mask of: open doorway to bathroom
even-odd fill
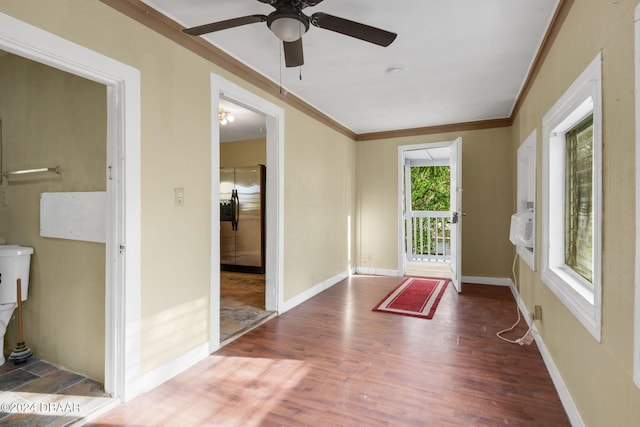
[[[104,364],[104,388],[111,396],[124,401],[131,399],[139,393],[137,380],[140,374],[140,307],[139,303],[140,287],[140,199],[134,195],[140,194],[140,74],[138,70],[102,54],[4,14],[0,13],[0,46],[1,50],[52,68],[72,77],[78,77],[102,86],[105,93],[106,135],[105,145],[106,155],[106,205],[105,256],[101,264],[104,272],[104,352],[100,358]],[[81,342],[79,349],[86,349],[86,342]],[[72,122],[74,126],[84,127],[83,123]],[[59,336],[48,336],[49,340],[59,339]],[[34,277],[40,273],[32,267]],[[66,347],[73,350],[68,341]],[[63,177],[64,167],[60,164]],[[33,123],[34,128],[41,123]],[[74,319],[76,326],[79,319]]]
[[[220,153],[220,342],[222,346],[263,323],[275,315],[275,311],[266,309],[266,283],[265,279],[266,241],[266,177],[269,171],[266,166],[266,115],[251,110],[221,97],[219,105]]]
[[[41,393],[45,396],[74,395],[96,398],[108,397],[104,388],[106,364],[105,358],[106,266],[106,217],[77,218],[85,223],[85,229],[62,229],[55,220],[51,229],[46,220],[52,214],[48,208],[54,205],[63,210],[86,197],[106,203],[107,185],[107,86],[2,50],[0,54],[0,119],[3,125],[0,148],[1,170],[0,236],[9,244],[17,244],[33,248],[29,281],[28,298],[22,306],[24,339],[35,355],[20,367],[8,360],[0,369],[1,392],[22,393]],[[18,342],[15,311],[4,336],[5,353],[11,351]],[[0,422],[10,422],[16,415],[3,414]],[[49,232],[66,232],[77,234],[52,237]]]

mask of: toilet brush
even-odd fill
[[[29,357],[32,356],[32,352],[30,348],[26,346],[24,340],[23,336],[22,321],[22,309],[21,286],[21,280],[19,277],[17,280],[17,297],[18,325],[18,342],[13,352],[9,355],[9,360],[13,360],[14,364],[18,365],[26,363]]]

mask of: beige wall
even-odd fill
[[[514,210],[514,151],[534,127],[540,127],[542,116],[592,59],[603,49],[604,107],[604,176],[603,343],[596,343],[539,279],[539,274],[520,267],[519,280],[526,305],[542,304],[544,321],[537,323],[545,342],[587,425],[635,425],[640,423],[640,393],[632,381],[634,214],[634,162],[633,9],[638,0],[607,1],[579,0],[575,4],[512,129],[507,128],[356,143],[247,84],[97,1],[61,0],[56,2],[0,0],[0,11],[139,69],[142,76],[142,371],[147,372],[208,340],[210,241],[210,73],[215,72],[284,108],[285,112],[285,301],[358,263],[365,267],[397,269],[397,145],[463,138],[463,209],[467,214],[463,222],[463,275],[509,278],[513,250],[508,241],[509,216]],[[43,309],[60,313],[68,307],[69,299],[55,294]],[[173,187],[185,187],[185,208],[173,206]],[[87,324],[79,321],[64,333],[87,336]],[[53,256],[51,262],[61,270],[81,270]],[[349,221],[358,234],[349,258]],[[36,259],[32,273],[38,281],[41,260]],[[77,256],[99,251],[89,244]],[[72,349],[83,352],[88,345],[84,340]],[[28,304],[39,296],[35,287]],[[103,263],[88,270],[97,271],[104,268]],[[10,144],[5,124],[5,146]],[[24,239],[11,233],[8,238]]]
[[[358,142],[358,216],[359,220],[358,235],[358,265],[367,268],[398,270],[398,146],[435,142],[452,141],[458,137],[462,137],[462,210],[465,214],[462,223],[462,274],[466,276],[479,276],[497,278],[511,277],[510,268],[514,250],[508,240],[509,219],[513,209],[512,152],[510,127],[495,129]]]
[[[356,147],[352,140],[313,121],[308,121],[303,114],[295,110],[287,111],[286,135],[285,182],[286,240],[284,258],[287,280],[284,295],[285,301],[294,297],[312,286],[347,270],[353,265],[353,247],[349,258],[348,248],[349,228],[353,236],[355,209],[355,163]],[[299,126],[306,121],[307,126]]]
[[[136,68],[141,71],[142,132],[141,219],[142,225],[141,306],[141,367],[143,374],[207,342],[209,334],[209,313],[211,202],[211,147],[210,74],[217,73],[285,109],[285,218],[284,243],[285,247],[284,296],[289,299],[317,284],[346,270],[349,264],[347,257],[347,218],[354,213],[355,147],[354,142],[210,63],[98,1],[64,0],[53,2],[0,0],[0,11]],[[185,188],[185,207],[174,207],[173,195],[175,186]],[[85,328],[79,323],[75,329]]]
[[[220,167],[235,167],[252,166],[260,164],[266,164],[266,139],[257,139],[253,140],[227,142],[220,144]]]
[[[535,305],[542,305],[543,319],[536,324],[586,424],[590,426],[621,426],[640,425],[640,392],[632,380],[633,311],[634,283],[634,203],[635,141],[634,96],[634,10],[637,0],[610,2],[590,0],[575,2],[513,126],[513,149],[517,148],[535,127],[538,132],[538,186],[540,190],[541,157],[541,123],[544,115],[598,53],[602,50],[603,90],[603,197],[602,322],[602,342],[598,343],[554,295],[540,279],[540,273],[531,271],[524,263],[520,263],[519,274],[521,294],[529,310]],[[541,216],[538,210],[537,220],[540,225]],[[541,204],[540,191],[536,203]],[[537,245],[542,242],[538,233]],[[542,255],[538,246],[537,256]]]
[[[9,205],[0,207],[0,221],[3,235],[8,243],[33,247],[35,251],[31,261],[29,297],[24,306],[24,332],[27,343],[38,357],[102,381],[104,376],[105,249],[104,244],[39,237],[39,208],[41,192],[102,191],[106,190],[106,90],[104,86],[7,53],[0,58],[0,118],[3,124],[3,166],[5,170],[60,166],[62,175],[43,175],[3,180],[2,190],[7,192]],[[16,324],[11,322],[5,339],[5,352],[10,352],[16,344]]]

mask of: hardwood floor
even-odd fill
[[[398,278],[354,276],[241,337],[166,383],[103,416],[91,425],[184,426],[208,425],[229,426],[421,426],[472,425],[561,426],[570,424],[535,344],[528,346],[508,344],[496,338],[495,332],[512,324],[516,317],[515,304],[508,287],[464,284],[463,294],[457,294],[450,284],[432,320],[428,320],[371,311],[372,307],[400,282]],[[524,324],[514,332],[513,338],[526,332]]]

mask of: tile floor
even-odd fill
[[[222,271],[221,276],[221,307],[220,311],[221,323],[220,330],[221,342],[222,346],[275,316],[275,312],[265,310],[265,276],[260,274],[253,274]]]
[[[31,357],[25,364],[16,366],[10,360],[0,367],[0,425],[5,426],[46,427],[79,426],[93,419],[119,404],[118,400],[110,398],[104,391],[102,384],[78,374],[58,368],[36,357]],[[221,272],[221,343],[224,345],[275,316],[275,312],[264,310],[264,275],[227,272]]]
[[[81,375],[61,369],[35,357],[31,357],[25,364],[16,366],[13,362],[8,361],[0,367],[0,426],[27,426],[32,427],[81,425],[115,406],[120,402],[104,393],[102,384]]]

